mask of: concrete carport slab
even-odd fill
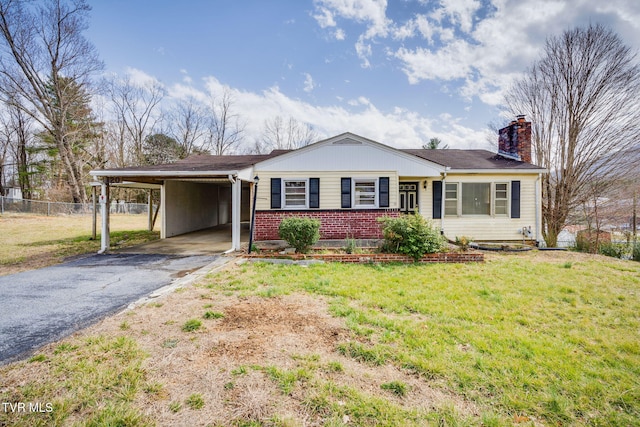
[[[232,247],[231,228],[231,224],[225,224],[219,226],[184,234],[147,243],[123,249],[117,250],[118,253],[136,253],[159,254],[188,255],[205,255],[218,254],[229,251]],[[241,227],[241,242],[247,242],[249,238],[249,223],[243,223]]]

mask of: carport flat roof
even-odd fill
[[[249,168],[259,162],[282,154],[289,150],[275,150],[268,154],[262,155],[226,155],[222,156],[210,155],[194,155],[176,162],[166,164],[96,170],[91,171],[90,174],[95,177],[110,177],[121,178],[132,181],[150,183],[159,183],[163,180],[170,179],[226,178],[230,175],[236,175],[241,171]]]

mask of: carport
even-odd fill
[[[171,164],[113,169],[95,170],[89,173],[101,183],[100,207],[101,211],[101,253],[109,250],[109,195],[111,186],[135,183],[139,186],[160,186],[161,240],[201,230],[230,228],[231,240],[229,250],[240,250],[241,244],[242,224],[250,221],[252,195],[258,182],[253,172],[254,164],[272,155],[236,155],[224,156],[196,155]]]

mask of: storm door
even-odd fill
[[[416,213],[418,206],[418,182],[401,182],[399,185],[400,211],[404,213]]]

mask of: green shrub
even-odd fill
[[[397,217],[382,217],[377,220],[382,223],[384,240],[382,250],[386,252],[399,253],[410,256],[417,261],[425,254],[438,252],[444,247],[445,241],[443,236],[433,227],[432,223],[419,214],[410,214]]]
[[[602,242],[599,247],[599,253],[608,256],[618,258],[623,258],[625,250],[625,245],[608,242]]]
[[[320,234],[319,236],[320,221],[315,219],[296,217],[287,217],[282,220],[279,226],[279,236],[290,245],[295,248],[297,253],[305,253],[319,240]]]
[[[632,259],[635,261],[640,261],[640,241],[639,243],[635,243],[632,249]]]

